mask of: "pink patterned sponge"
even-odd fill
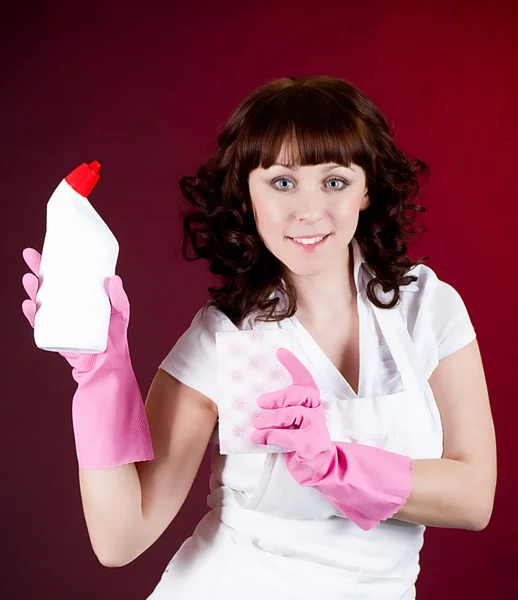
[[[276,351],[281,347],[293,351],[292,330],[277,330],[225,332],[216,332],[217,367],[219,390],[219,442],[221,454],[240,453],[264,453],[285,452],[289,450],[273,445],[261,445],[252,443],[249,438],[253,430],[253,419],[268,411],[259,407],[256,402],[258,397],[264,393],[280,390],[293,384],[292,378],[276,357]]]

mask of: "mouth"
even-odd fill
[[[296,245],[306,250],[312,250],[321,247],[325,243],[327,239],[331,234],[330,233],[325,235],[311,238],[293,238],[288,236],[288,239],[292,241]]]

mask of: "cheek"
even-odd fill
[[[278,203],[270,200],[266,198],[262,198],[254,203],[254,216],[256,221],[256,225],[259,231],[264,235],[268,235],[268,230],[278,228],[276,227],[281,227],[284,217]]]
[[[336,203],[330,211],[331,217],[335,223],[340,224],[349,223],[356,220],[358,218],[361,205],[361,198],[345,198],[340,202]]]

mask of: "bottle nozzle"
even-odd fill
[[[98,173],[101,166],[98,161],[93,161],[89,164],[83,163],[71,172],[65,179],[72,188],[83,197],[87,197],[90,193],[100,177]]]
[[[101,165],[99,161],[93,161],[88,165],[91,170],[96,174],[98,173],[101,167]]]

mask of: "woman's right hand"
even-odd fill
[[[113,275],[106,284],[106,289],[111,305],[111,310],[107,348],[102,354],[88,354],[59,352],[71,366],[81,372],[104,366],[116,368],[129,360],[129,353],[127,337],[127,331],[129,323],[130,305],[128,298],[124,290],[122,280],[118,275]],[[22,279],[23,286],[29,297],[22,302],[22,310],[30,325],[34,328],[35,315],[37,310],[36,297],[39,287],[39,281],[41,254],[36,250],[30,247],[24,249],[22,253],[23,258],[32,273],[25,273]]]
[[[105,352],[94,354],[60,353],[72,367],[72,377],[78,384],[72,403],[72,419],[79,466],[83,469],[105,469],[145,460],[152,460],[154,456],[151,437],[140,390],[131,363],[127,338],[130,310],[130,304],[119,276],[115,275],[105,280],[105,288],[109,298],[111,309],[106,348]],[[22,304],[22,310],[33,328],[37,311],[36,298],[39,282],[41,254],[31,248],[25,248],[22,255],[32,272],[24,274],[22,282],[29,297]]]

